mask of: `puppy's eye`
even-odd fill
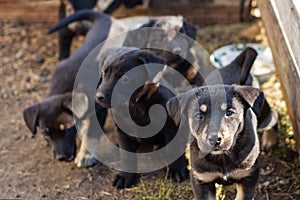
[[[227,117],[229,117],[233,115],[235,113],[231,110],[226,110],[226,113],[225,113]]]
[[[124,74],[121,78],[121,81],[124,83],[128,83],[129,81],[129,77],[125,75]]]
[[[200,112],[195,114],[195,118],[198,119],[203,120],[204,118],[204,114]]]

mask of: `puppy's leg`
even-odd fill
[[[168,176],[178,182],[184,181],[184,180],[188,179],[189,175],[188,169],[187,168],[188,162],[186,158],[185,157],[185,153],[186,145],[188,140],[187,136],[185,139],[185,135],[180,135],[176,136],[181,138],[176,140],[180,141],[180,144],[176,144],[172,146],[169,144],[174,138],[174,137],[177,133],[177,128],[169,126],[166,126],[168,130],[164,130],[164,134],[168,152],[171,154],[176,155],[181,155],[179,158],[169,165],[169,172]],[[174,122],[172,121],[167,121],[166,123],[172,124]]]
[[[171,164],[169,166],[169,174],[168,174],[170,178],[174,179],[175,181],[180,182],[186,180],[188,177],[189,172],[188,171],[187,166],[188,162],[184,154],[183,155]]]
[[[193,193],[196,200],[215,200],[216,198],[216,191],[214,183],[203,183],[198,180],[195,177],[194,179],[193,175],[191,171],[190,176],[192,187]]]
[[[69,57],[70,53],[71,44],[72,40],[75,35],[75,33],[67,28],[62,28],[59,32],[58,41],[59,39],[59,60],[62,60]]]
[[[252,200],[254,197],[255,192],[256,184],[258,180],[259,174],[259,168],[258,168],[253,172],[252,176],[248,177],[245,178],[241,180],[241,182],[236,185],[237,190],[237,194],[235,200]]]
[[[137,183],[139,176],[137,173],[129,173],[129,171],[137,171],[137,160],[135,155],[131,154],[129,156],[128,152],[136,152],[138,147],[137,143],[128,137],[126,133],[124,133],[121,129],[117,128],[117,139],[120,149],[121,147],[120,151],[121,163],[123,167],[123,172],[118,173],[115,177],[114,181],[113,182],[113,186],[120,189],[123,188],[127,188]]]
[[[99,125],[96,123],[91,123],[91,119],[87,118],[81,122],[79,133],[78,133],[81,140],[80,150],[76,156],[75,160],[75,164],[79,167],[87,167],[92,166],[97,163],[97,159],[91,154],[96,154],[96,150],[99,144],[100,135],[100,131],[96,132],[97,129]]]

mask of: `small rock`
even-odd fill
[[[21,198],[21,196],[22,195],[18,194],[14,197],[17,198]]]
[[[19,95],[19,91],[18,90],[14,90],[13,93],[14,96],[18,96]]]
[[[25,78],[25,82],[30,82],[30,76],[28,76]]]
[[[3,100],[4,99],[7,99],[8,98],[8,94],[6,93],[2,95]]]
[[[45,77],[49,75],[50,73],[49,69],[45,68],[43,68],[42,70],[41,68],[40,76]]]
[[[22,59],[24,57],[24,53],[21,51],[20,51],[16,53],[15,57],[18,59]]]
[[[265,181],[267,182],[262,183],[263,188],[264,187],[268,187],[271,183],[270,181]]]
[[[42,197],[43,198],[47,198],[47,194],[43,194]]]
[[[33,59],[36,63],[41,64],[43,64],[45,60],[41,55],[38,54],[34,56]]]
[[[42,83],[47,83],[48,82],[48,78],[46,77],[42,77],[41,80]]]

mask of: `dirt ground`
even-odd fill
[[[57,62],[57,42],[56,35],[46,35],[45,33],[52,24],[24,24],[13,22],[0,22],[0,106],[1,110],[0,119],[0,199],[142,199],[192,199],[191,187],[188,181],[177,184],[165,178],[165,170],[151,173],[142,176],[141,181],[136,187],[124,190],[116,190],[110,185],[115,173],[106,166],[100,163],[93,167],[85,169],[77,168],[73,162],[59,162],[52,157],[51,149],[46,143],[39,132],[34,139],[25,125],[22,116],[23,109],[43,99],[46,93],[50,78]],[[263,89],[273,108],[279,112],[280,118],[279,144],[268,152],[261,152],[261,173],[255,199],[300,199],[300,168],[299,159],[294,150],[295,141],[292,137],[293,133],[281,92],[280,83],[274,75],[268,82],[262,85]],[[216,26],[199,27],[198,40],[210,53],[216,48],[226,44],[235,43],[255,42],[266,43],[264,32],[261,22],[257,21],[252,23],[227,26],[215,25]],[[233,199],[235,192],[234,186],[223,188],[219,186],[218,193],[219,199]]]

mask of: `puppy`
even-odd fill
[[[157,104],[165,108],[167,102],[174,94],[165,87],[161,86],[157,83],[152,81],[162,69],[157,69],[154,65],[165,66],[165,61],[149,51],[136,48],[131,48],[123,47],[121,48],[115,48],[108,51],[107,55],[111,55],[111,51],[121,56],[110,58],[106,58],[107,62],[102,62],[104,65],[101,70],[102,74],[102,81],[97,90],[96,98],[99,103],[106,108],[110,108],[117,113],[117,118],[121,119],[121,123],[125,123],[130,124],[132,121],[139,126],[146,126],[153,123],[159,123],[161,116],[155,115],[156,122],[153,122],[149,115],[150,108]],[[139,147],[150,145],[157,148],[162,148],[174,138],[177,132],[177,127],[168,115],[166,121],[163,125],[162,129],[158,130],[158,133],[149,137],[143,137],[144,132],[139,132],[134,129],[130,129],[131,132],[123,131],[119,123],[116,123],[117,130],[115,134],[120,148],[127,151],[136,153]],[[188,177],[187,162],[182,152],[179,158],[169,165],[169,176],[173,178],[177,181],[183,181]],[[130,187],[138,181],[138,173],[119,172],[116,176],[112,184],[118,188]],[[121,153],[121,161],[122,165],[127,171],[132,171],[133,168],[137,170],[137,159],[135,154],[130,158],[125,154]],[[132,91],[128,91],[131,86],[139,80],[144,81],[142,86]],[[138,66],[142,66],[143,70],[133,72],[135,78],[126,75],[126,73]],[[118,81],[122,83],[123,88],[118,91],[113,93]],[[184,152],[185,145],[183,143],[181,148],[180,144],[175,150]],[[121,110],[129,108],[130,115],[129,117]],[[130,100],[124,97],[130,95]],[[113,94],[118,95],[113,99]],[[129,165],[132,167],[131,170],[129,170]]]
[[[88,33],[83,45],[76,50],[69,58],[59,62],[52,76],[51,82],[48,94],[44,100],[29,107],[23,111],[25,123],[35,136],[38,126],[45,138],[49,141],[53,148],[54,157],[59,160],[70,161],[75,157],[76,149],[76,144],[75,140],[77,131],[74,124],[77,124],[80,128],[79,132],[85,144],[81,146],[75,160],[75,164],[80,167],[87,167],[96,163],[96,159],[87,150],[84,146],[89,146],[87,137],[97,133],[91,133],[90,115],[91,109],[89,105],[94,102],[94,99],[88,99],[88,93],[91,92],[87,88],[83,88],[82,91],[76,91],[72,96],[72,93],[78,70],[86,57],[95,46],[106,39],[109,35],[109,31],[114,32],[123,31],[122,27],[112,21],[109,15],[88,11],[84,12],[78,12],[78,17],[94,21],[93,25]],[[97,106],[96,111],[101,126],[103,126],[106,115],[106,111],[103,107]],[[93,75],[99,69],[96,63],[94,67],[90,65],[90,71]],[[56,26],[52,31],[58,30],[59,26]],[[72,107],[72,102],[77,104]]]
[[[171,99],[167,104],[167,108],[170,115],[176,124],[187,125],[193,137],[190,146],[191,172],[191,181],[194,195],[197,200],[204,199],[216,199],[215,182],[224,185],[235,183],[237,184],[237,194],[236,199],[253,199],[256,185],[259,174],[258,160],[259,156],[259,142],[257,134],[257,117],[260,116],[264,103],[264,95],[259,89],[249,86],[241,86],[216,85],[212,86],[205,86],[197,88]]]
[[[247,47],[242,51],[240,55],[236,58],[228,65],[223,68],[217,69],[213,71],[206,77],[204,81],[206,85],[212,85],[221,84],[230,85],[235,84],[252,86],[258,88],[260,87],[257,79],[250,74],[251,69],[254,62],[257,56],[257,52],[251,47]],[[262,143],[262,148],[266,150],[270,149],[273,146],[277,143],[278,138],[277,134],[278,128],[278,115],[276,111],[271,109],[267,101],[265,101],[261,115],[258,120],[258,131],[263,132]]]
[[[173,67],[175,69],[188,79],[188,81],[192,84],[198,85],[203,84],[203,80],[202,76],[208,75],[213,69],[210,65],[204,65],[202,60],[197,56],[198,50],[194,45],[194,41],[196,37],[196,28],[191,24],[185,21],[182,16],[162,16],[160,17],[151,17],[148,22],[144,24],[136,30],[131,30],[127,27],[122,29],[127,34],[121,34],[116,38],[106,41],[106,46],[110,48],[123,46],[141,48],[145,49],[146,48],[150,50],[159,56],[164,58],[169,66]],[[52,32],[58,28],[67,27],[71,22],[83,20],[79,15],[79,11],[60,22],[57,26],[48,32]],[[122,21],[111,18],[116,23],[122,24]],[[99,52],[98,57],[101,57],[102,52]],[[194,67],[202,66],[198,70]],[[81,11],[83,14],[85,11]],[[146,29],[148,28],[154,28],[152,29]]]
[[[195,27],[191,24],[186,21],[182,16],[163,16],[159,17],[154,17],[150,18],[149,22],[142,25],[137,31],[133,31],[129,32],[125,42],[124,46],[131,46],[141,48],[146,48],[154,52],[159,56],[164,58],[169,66],[173,67],[175,69],[188,79],[191,84],[198,84],[198,85],[203,83],[202,75],[208,74],[207,71],[213,70],[207,66],[202,66],[200,70],[201,74],[196,71],[193,64],[199,65],[197,64],[198,59],[193,45],[196,38],[197,31]],[[146,29],[151,28],[153,29]],[[190,72],[195,71],[192,73]]]

